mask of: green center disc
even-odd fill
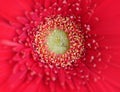
[[[62,54],[66,52],[69,48],[69,40],[66,33],[64,31],[57,29],[53,31],[52,31],[48,37],[47,38],[47,43],[49,50],[55,53],[56,54]]]

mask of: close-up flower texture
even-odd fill
[[[120,4],[120,0],[0,0],[0,92],[120,92]]]

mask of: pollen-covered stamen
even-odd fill
[[[72,21],[67,17],[64,17],[58,16],[56,17],[46,18],[46,19],[45,23],[41,23],[35,35],[34,40],[33,46],[35,50],[35,54],[36,52],[38,56],[38,60],[45,63],[53,64],[53,63],[57,66],[62,66],[62,67],[70,65],[74,62],[75,62],[80,58],[82,54],[84,49],[83,40],[83,35],[79,27]]]

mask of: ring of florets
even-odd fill
[[[55,17],[50,17],[45,19],[45,23],[42,22],[39,26],[38,29],[35,34],[34,37],[33,45],[34,49],[34,53],[36,53],[39,61],[44,63],[55,64],[57,66],[61,66],[63,67],[68,66],[75,62],[79,59],[80,59],[84,50],[84,39],[83,34],[79,26],[77,25],[72,21],[71,21],[69,17],[66,17],[59,16]],[[48,36],[55,30],[61,30],[67,34],[67,37],[69,41],[69,46],[66,48],[68,48],[64,53],[60,54],[56,54],[56,53],[51,51],[48,47],[47,40]],[[36,59],[36,56],[35,57]]]

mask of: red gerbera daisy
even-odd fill
[[[120,34],[119,29],[120,14],[119,9],[119,1],[115,0],[98,0],[26,0],[13,0],[13,3],[9,0],[0,0],[0,30],[1,28],[0,37],[0,92],[109,92],[117,92],[120,90],[119,81],[120,83],[119,74],[120,69],[119,62],[119,38]]]

